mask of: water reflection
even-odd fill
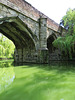
[[[5,90],[5,88],[9,86],[13,81],[15,77],[14,68],[12,65],[12,62],[0,62],[0,93]]]
[[[48,64],[41,64],[37,63],[39,64],[31,63],[23,63],[25,62],[19,63],[20,62],[16,63],[12,63],[14,64],[14,66],[18,67],[16,66],[21,66],[25,65],[32,66],[39,65],[40,66],[41,65],[45,67],[47,67],[45,66],[51,67],[55,66],[57,68],[58,67],[62,67],[60,66],[65,67],[72,67],[70,66],[75,67],[75,61],[49,61]]]

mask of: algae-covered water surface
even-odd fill
[[[47,64],[42,65],[38,64],[32,64],[16,65],[14,67],[14,63],[11,61],[4,61],[0,62],[0,100],[75,100],[75,67],[74,63],[67,64],[59,63],[51,64],[47,65]]]

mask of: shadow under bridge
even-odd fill
[[[16,57],[14,57],[16,61],[23,61],[24,58],[23,55],[27,55],[26,53],[24,54],[25,51],[29,52],[28,53],[29,55],[30,50],[35,50],[35,42],[32,31],[31,30],[18,16],[16,17],[8,17],[0,18],[0,32],[8,38],[13,42],[16,48],[15,47],[15,51],[16,51],[14,56]],[[23,50],[24,48],[26,50],[24,51]]]

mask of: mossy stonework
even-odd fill
[[[12,40],[15,45],[16,48],[14,54],[14,61],[17,62],[23,62],[40,63],[48,63],[49,54],[48,53],[50,49],[49,44],[48,40],[50,36],[53,36],[54,40],[62,34],[64,34],[64,30],[63,32],[62,29],[59,25],[42,13],[36,9],[31,5],[25,1],[23,0],[0,0],[0,32],[6,36],[11,40]],[[50,44],[52,44],[53,41],[51,39],[50,43],[51,42]],[[51,46],[53,45],[50,45]]]

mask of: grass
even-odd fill
[[[60,64],[53,65],[53,64],[51,65],[29,65],[15,66],[14,69],[15,77],[14,82],[5,89],[0,95],[0,100],[75,100],[75,69],[74,64],[72,65],[73,64],[66,65],[68,64],[64,65]],[[7,67],[7,71],[9,68],[11,67]],[[2,69],[2,68],[0,69],[1,71]]]

